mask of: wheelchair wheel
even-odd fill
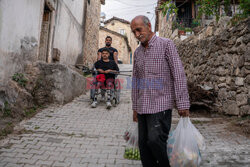
[[[115,97],[115,103],[118,104],[120,103],[120,98],[121,86],[121,82],[117,79],[115,82],[115,93],[114,91]]]
[[[90,89],[90,99],[94,100],[95,93],[95,89]]]

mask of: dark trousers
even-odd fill
[[[143,167],[170,167],[166,149],[167,149],[167,141],[169,132],[171,127],[172,111],[173,110],[168,110],[153,114],[138,114],[138,118],[139,138],[139,146],[141,158],[142,163]]]

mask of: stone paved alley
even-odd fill
[[[68,166],[91,167],[137,167],[141,166],[140,161],[124,160],[123,155],[124,149],[126,144],[122,136],[125,130],[132,121],[132,116],[130,96],[130,90],[122,89],[121,104],[107,111],[104,104],[100,104],[96,109],[91,109],[90,104],[89,95],[82,95],[71,102],[63,106],[52,106],[45,109],[29,120],[24,121],[16,128],[20,129],[24,128],[23,133],[18,135],[13,135],[2,141],[1,140],[0,159],[0,167],[29,166]],[[226,123],[217,123],[211,118],[197,118],[199,123],[195,124],[206,139],[207,149],[202,153],[203,159],[202,166],[221,167],[245,167],[250,166],[250,140],[233,132],[225,130]],[[132,65],[121,65],[121,70],[131,70]],[[173,121],[173,128],[179,119],[175,111]]]

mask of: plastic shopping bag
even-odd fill
[[[135,122],[133,122],[132,126],[127,130],[126,130],[124,134],[124,138],[127,142],[127,143],[124,154],[124,158],[127,159],[136,160],[140,160],[140,155],[138,145],[138,124]]]
[[[171,132],[168,139],[167,150],[169,160],[171,167],[197,167],[200,165],[201,161],[201,157],[200,150],[204,150],[205,148],[205,144],[203,136],[200,133],[191,122],[189,117],[185,117],[183,118],[181,117],[177,126],[175,130]]]

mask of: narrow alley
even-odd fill
[[[17,134],[1,141],[0,158],[0,166],[3,167],[53,166],[106,167],[140,167],[142,162],[133,160],[127,160],[123,158],[123,155],[126,144],[123,135],[124,131],[128,128],[132,121],[132,115],[130,93],[130,89],[127,89],[126,78],[119,76],[124,79],[121,97],[121,103],[115,107],[108,111],[102,103],[95,109],[90,108],[90,100],[88,94],[82,95],[66,105],[60,106],[52,106],[45,109],[29,120],[22,121],[16,129],[23,129],[21,134]],[[249,154],[250,156],[250,141],[245,137],[229,131],[226,128],[227,124],[215,120],[211,118],[192,118],[196,123],[194,124],[200,131],[205,138],[207,148],[202,153],[202,166],[205,167],[247,167],[250,163]],[[173,112],[173,117],[172,128],[174,128],[178,121],[177,112]],[[133,65],[120,65],[121,70],[131,70]]]

